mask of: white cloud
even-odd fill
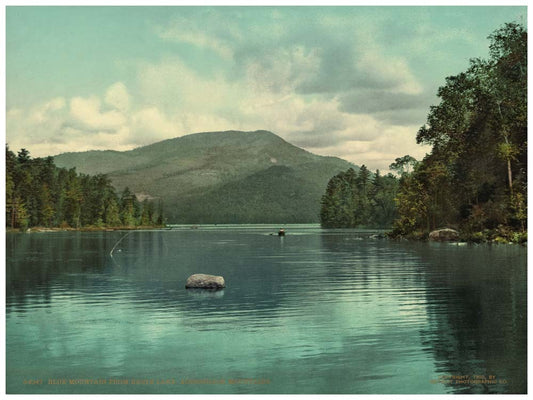
[[[127,112],[130,106],[130,97],[127,90],[126,86],[121,82],[117,82],[109,87],[106,92],[104,99],[105,103],[110,106],[122,112]]]
[[[258,58],[249,61],[244,68],[251,89],[257,93],[272,92],[293,93],[298,86],[304,83],[315,79],[319,71],[321,61],[318,49],[307,49],[302,46],[292,46],[287,48],[281,48],[273,49],[263,54]]]
[[[202,32],[193,32],[181,30],[177,27],[159,31],[159,37],[163,39],[180,42],[188,43],[199,47],[208,49],[213,51],[225,59],[231,59],[233,56],[233,52],[230,46],[221,41]]]
[[[321,155],[334,155],[352,162],[358,165],[364,164],[372,170],[379,169],[383,172],[387,171],[389,165],[393,162],[395,158],[408,154],[420,160],[430,151],[430,147],[416,144],[415,134],[416,130],[415,126],[408,127],[402,126],[391,126],[383,125],[379,135],[374,135],[374,139],[365,141],[357,140],[346,140],[333,146],[329,146],[310,148],[311,151]]]
[[[197,22],[185,17],[175,18],[171,23],[165,26],[160,26],[155,29],[158,37],[167,41],[186,43],[197,47],[203,49],[209,50],[214,52],[224,59],[229,60],[233,58],[234,52],[232,43],[242,38],[242,34],[238,28],[226,24],[215,14],[208,13],[202,17],[204,23],[199,26]]]
[[[54,98],[41,104],[39,104],[28,109],[16,108],[8,110],[6,114],[6,139],[11,148],[18,150],[23,147],[28,149],[33,153],[34,144],[41,144],[46,142],[60,131],[64,122],[67,111],[65,105],[65,99],[61,98]]]
[[[70,100],[70,115],[72,118],[74,124],[79,125],[88,130],[101,130],[114,131],[118,128],[126,123],[126,117],[120,112],[116,110],[105,111],[101,111],[101,101],[98,97],[93,96],[88,98],[75,97]]]
[[[138,145],[144,145],[148,144],[171,137],[176,136],[179,131],[179,126],[171,121],[158,109],[152,106],[152,107],[143,108],[132,115],[131,122],[131,135],[129,138],[132,142]]]
[[[168,113],[175,113],[185,109],[189,111],[206,112],[223,109],[232,109],[239,98],[243,96],[242,89],[239,83],[232,84],[219,75],[208,77],[202,77],[196,72],[188,67],[178,57],[173,57],[155,64],[145,64],[140,67],[138,81],[140,89],[142,103],[156,106]]]
[[[48,102],[47,102],[34,108],[32,112],[30,117],[33,122],[38,123],[46,123],[48,120],[51,114],[61,110],[65,107],[66,103],[64,98],[60,97],[49,100]]]
[[[76,97],[71,99],[55,98],[27,109],[18,108],[9,110],[6,115],[7,133],[7,140],[11,148],[16,149],[24,147],[29,149],[32,155],[37,156],[52,155],[68,151],[80,151],[92,149],[113,149],[122,150],[131,148],[128,116],[116,109],[105,110],[101,99],[95,95],[88,98]],[[109,87],[104,96],[106,105],[127,109],[127,91],[124,85],[116,84]]]

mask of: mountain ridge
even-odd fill
[[[88,174],[106,173],[119,192],[128,186],[137,196],[162,199],[168,223],[279,222],[317,222],[321,196],[325,190],[328,180],[334,175],[351,167],[357,169],[355,165],[336,157],[320,156],[295,146],[271,132],[263,130],[246,132],[245,131],[202,132],[165,140],[123,152],[108,150],[63,153],[53,157],[57,166],[68,168],[76,167],[78,172]],[[264,213],[257,213],[257,209],[272,210]]]

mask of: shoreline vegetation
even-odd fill
[[[50,230],[82,230],[131,229],[143,227],[165,226],[165,220],[161,199],[145,197],[142,201],[126,187],[119,196],[115,191],[108,176],[104,174],[90,175],[78,174],[75,168],[68,169],[56,167],[53,157],[39,158],[31,158],[28,150],[22,148],[16,156],[6,144],[6,227],[12,231],[17,230],[25,231],[33,229],[37,231]]]
[[[398,158],[388,167],[400,176],[394,190],[395,216],[389,238],[402,239],[429,240],[429,233],[444,228],[457,230],[457,239],[467,242],[514,243],[527,243],[527,32],[524,26],[516,23],[508,23],[490,34],[489,59],[471,59],[469,67],[465,72],[446,78],[445,84],[438,89],[439,104],[430,107],[426,124],[419,129],[416,137],[417,143],[431,146],[431,150],[420,162],[408,155]],[[378,204],[373,195],[369,195],[369,179],[362,179],[350,171],[331,179],[323,199],[323,208],[334,210],[322,213],[321,222],[323,227],[337,227],[365,225],[367,210],[375,211]],[[390,190],[388,195],[379,198],[390,198]]]
[[[479,244],[483,243],[492,244],[517,244],[525,246],[527,245],[527,232],[513,231],[503,227],[495,229],[487,229],[483,231],[469,232],[459,232],[457,240],[450,241],[452,242],[474,244]],[[403,235],[397,235],[392,231],[385,234],[388,239],[395,240],[428,241],[432,241],[429,237],[431,232],[425,231],[418,231]]]
[[[44,227],[38,226],[26,228],[25,230],[20,228],[6,228],[6,233],[35,233],[58,232],[85,232],[120,231],[143,230],[160,230],[169,229],[165,225],[159,226],[155,225],[153,226],[118,226],[114,227],[96,226],[89,226],[76,228],[68,227]]]
[[[431,241],[457,243],[478,244],[484,243],[491,244],[517,244],[527,246],[527,232],[515,232],[501,227],[497,229],[478,232],[457,232],[458,236],[452,240],[432,240],[430,237],[431,232],[420,231],[402,236],[396,236],[390,231],[375,235],[369,236],[374,239],[381,239],[415,241]],[[125,231],[162,230],[168,230],[173,228],[167,225],[149,225],[147,226],[89,226],[77,228],[67,227],[47,227],[37,226],[29,228],[25,230],[18,228],[6,228],[6,233],[41,233],[64,232],[102,232]],[[196,225],[192,224],[189,229],[199,229],[202,225],[211,226],[224,226],[224,224],[204,224]],[[363,229],[359,227],[341,228],[344,229]]]

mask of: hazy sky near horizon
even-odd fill
[[[436,93],[446,77],[465,71],[471,58],[487,58],[489,41],[487,36],[507,22],[528,23],[526,6],[413,7],[11,7],[6,8],[6,141],[13,151],[26,147],[34,157],[94,149],[126,150],[165,139],[198,132],[232,130],[269,130],[296,145],[317,154],[338,156],[356,164],[384,170],[397,157],[409,154],[420,159],[428,149],[416,144],[416,132],[425,123],[429,107],[438,102]]]

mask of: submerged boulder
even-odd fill
[[[445,229],[441,229],[430,232],[429,237],[430,240],[437,241],[455,241],[459,239],[459,232],[453,229],[449,228],[443,228]]]
[[[185,288],[217,289],[225,288],[225,282],[223,276],[218,276],[203,274],[195,274],[190,276],[187,280]]]

